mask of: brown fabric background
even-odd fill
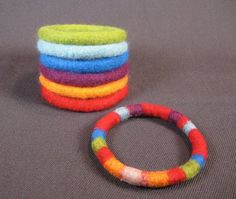
[[[184,198],[236,198],[236,143],[236,60],[235,56],[236,52],[236,1],[229,0],[221,1],[206,1],[185,0],[177,1],[155,0],[144,1],[132,0],[105,0],[101,1],[89,0],[80,1],[72,0],[55,0],[27,1],[1,0],[0,5],[0,121],[0,199],[17,198],[21,199],[40,198]],[[36,29],[43,25],[57,23],[85,23],[104,24],[123,27],[128,30],[130,47],[130,63],[132,67],[130,75],[130,94],[119,106],[142,101],[164,104],[186,114],[199,128],[205,135],[209,145],[209,159],[203,172],[192,181],[179,185],[162,189],[148,189],[135,187],[118,181],[106,173],[98,163],[90,149],[89,141],[91,128],[99,118],[112,109],[101,112],[86,114],[59,110],[48,105],[41,100],[38,89],[37,72]],[[112,130],[109,139],[109,145],[121,161],[129,165],[143,169],[161,169],[176,166],[188,160],[190,153],[189,143],[179,135],[177,130],[172,126],[155,119],[133,119],[118,126]]]

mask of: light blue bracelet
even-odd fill
[[[86,46],[78,45],[68,45],[52,43],[42,40],[38,40],[37,45],[37,47],[40,53],[53,56],[70,59],[92,59],[110,57],[117,56],[122,54],[128,51],[128,46],[127,42],[123,42],[110,44],[102,45],[96,45],[92,46],[90,45]]]
[[[122,54],[122,55],[114,57],[90,60],[72,60],[54,57],[43,54],[40,54],[40,61],[45,67],[63,71],[66,71],[78,73],[98,73],[106,71],[109,71],[120,67],[127,62],[128,58],[128,52],[126,52]]]

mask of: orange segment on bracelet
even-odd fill
[[[110,174],[119,179],[132,185],[156,188],[168,186],[183,182],[191,179],[195,177],[205,165],[208,154],[208,148],[204,137],[194,124],[185,116],[180,113],[169,108],[161,105],[146,103],[141,103],[118,108],[112,112],[109,113],[99,120],[96,124],[91,136],[91,147],[98,160],[102,165]],[[119,123],[131,117],[138,117],[141,116],[157,117],[166,121],[173,122],[188,138],[192,146],[192,153],[190,159],[185,163],[177,167],[159,171],[145,171],[128,166],[118,160],[109,148],[106,142],[106,137],[110,129]]]

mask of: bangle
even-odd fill
[[[40,54],[40,62],[45,66],[53,69],[71,72],[84,73],[96,73],[108,71],[113,70],[119,67],[127,62],[128,58],[128,52],[125,53],[119,56],[114,57],[97,59],[93,60],[72,60],[54,57],[43,54]]]
[[[128,74],[128,65],[127,63],[112,71],[110,71],[102,73],[88,73],[84,74],[68,72],[60,71],[52,69],[48,69],[48,68],[42,65],[39,66],[39,70],[42,75],[51,81],[61,84],[69,85],[74,86],[87,87],[92,86],[96,86],[114,81],[119,79],[123,77]]]
[[[70,44],[91,45],[97,45],[113,43],[118,43],[123,41],[127,39],[126,31],[122,29],[114,27],[108,26],[91,25],[81,24],[61,24],[57,25],[50,25],[41,27],[38,31],[38,36],[40,39],[54,43]]]
[[[149,187],[163,187],[179,183],[191,179],[197,175],[204,166],[208,155],[207,144],[202,134],[190,120],[182,114],[164,106],[146,103],[139,104],[131,105],[125,107],[121,107],[110,113],[105,116],[96,123],[94,130],[91,136],[91,146],[93,151],[104,168],[112,175],[121,180],[133,185]],[[192,154],[190,159],[184,164],[178,167],[160,171],[144,171],[124,165],[123,163],[119,161],[108,147],[106,141],[106,136],[111,128],[120,122],[131,117],[137,117],[142,116],[158,117],[163,120],[173,122],[177,127],[181,129],[188,138],[192,146]]]
[[[47,79],[42,75],[39,75],[39,80],[42,86],[55,93],[60,95],[70,97],[84,99],[102,97],[109,95],[123,88],[127,85],[128,81],[128,77],[127,75],[124,77],[118,80],[109,83],[94,87],[78,87],[68,86],[60,84],[58,84]]]
[[[127,96],[128,92],[128,86],[126,86],[122,89],[108,96],[100,98],[84,100],[66,97],[58,95],[48,90],[44,87],[42,85],[41,90],[41,94],[44,99],[50,104],[61,109],[64,109],[74,111],[87,112],[98,111],[106,109],[111,107],[118,103],[120,101]]]
[[[84,59],[86,60],[91,59],[95,59],[108,57],[112,57],[120,55],[128,51],[128,46],[127,42],[123,42],[111,44],[102,45],[90,46],[67,45],[61,44],[51,43],[46,41],[40,40],[38,40],[37,45],[37,47],[40,53],[52,56],[64,58],[69,59]]]

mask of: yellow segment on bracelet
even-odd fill
[[[109,26],[92,25],[80,24],[59,24],[57,25],[50,25],[41,27],[38,31],[38,37],[43,40],[54,43],[66,44],[89,45],[97,45],[114,43],[118,43],[126,40],[127,36],[126,31],[120,28]]]
[[[41,85],[48,89],[48,90],[63,96],[64,96],[83,99],[94,98],[102,97],[107,96],[123,88],[127,85],[128,81],[128,75],[127,75],[120,79],[109,83],[98,86],[92,87],[80,87],[68,86],[61,84],[56,83],[51,81],[46,78],[41,74],[39,78]]]

